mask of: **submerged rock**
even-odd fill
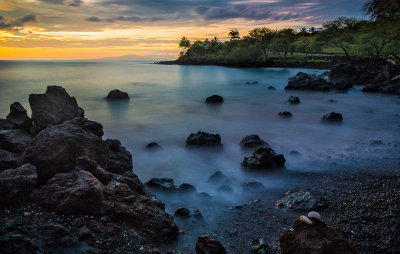
[[[37,178],[36,168],[32,165],[26,164],[18,168],[14,169],[8,169],[0,172],[0,207],[4,208],[9,206],[20,205],[27,201],[35,187]]]
[[[186,183],[184,183],[180,185],[177,190],[181,193],[186,194],[195,194],[197,193],[196,189],[193,185]]]
[[[19,159],[18,155],[14,153],[13,153],[3,150],[0,149],[0,171],[7,169],[15,168]]]
[[[22,129],[28,131],[30,130],[32,123],[32,119],[27,115],[27,111],[19,102],[15,102],[10,105],[10,112],[7,116],[6,119],[10,122],[16,126],[16,128]]]
[[[28,146],[32,140],[33,139],[26,131],[18,129],[14,129],[10,130],[0,130],[0,149],[6,150],[15,153],[19,154],[19,155],[23,153],[24,151]]]
[[[83,110],[78,105],[76,99],[68,94],[65,89],[59,86],[48,86],[46,92],[43,94],[31,94],[29,97],[29,102],[31,107],[32,113],[32,118],[35,123],[39,128],[39,129],[43,129],[50,125],[59,124],[71,119],[82,116]]]
[[[0,119],[0,130],[7,130],[16,129],[17,127],[16,125],[12,123],[5,119]]]
[[[245,169],[252,170],[258,170],[278,168],[283,168],[286,160],[282,154],[276,154],[274,150],[271,148],[267,146],[262,146],[258,148],[249,156],[244,158],[242,165]]]
[[[193,218],[198,219],[202,219],[203,217],[200,211],[198,210],[190,210],[186,208],[182,207],[180,207],[175,211],[174,216],[182,218],[186,218],[187,219],[192,217]]]
[[[254,148],[262,146],[270,146],[265,141],[261,139],[258,135],[253,134],[251,135],[246,136],[240,141],[240,145],[243,147],[250,148]]]
[[[147,150],[148,149],[152,149],[152,150],[161,148],[161,147],[158,143],[154,142],[152,142],[146,145]]]
[[[293,229],[286,231],[280,238],[280,246],[282,254],[297,253],[321,254],[328,253],[354,254],[358,253],[355,248],[343,239],[323,222],[317,219],[311,218],[312,224],[305,223],[297,219],[293,225]]]
[[[289,118],[293,117],[292,113],[287,111],[282,111],[284,112],[279,112],[278,116],[279,115],[281,117],[285,118]]]
[[[243,191],[248,192],[256,192],[260,191],[265,190],[265,186],[261,183],[260,182],[256,182],[252,181],[254,182],[247,182],[242,184],[242,187]]]
[[[130,99],[128,94],[117,89],[110,91],[106,97],[105,98],[105,99],[110,100],[128,100]]]
[[[277,89],[273,86],[268,86],[268,88],[266,89],[271,90],[275,90]]]
[[[292,193],[290,191],[285,194],[285,197],[281,199],[276,202],[276,205],[281,208],[287,208],[295,210],[299,210],[303,211],[314,210],[320,209],[326,207],[328,204],[328,200],[327,200],[323,197],[316,196],[311,193],[307,191],[301,191]]]
[[[288,84],[285,88],[287,90],[321,90],[323,91],[330,90],[332,86],[332,83],[328,81],[328,80],[321,76],[318,76],[314,74],[309,74],[301,72],[298,72],[294,77],[290,78]]]
[[[300,101],[299,97],[291,96],[290,96],[287,101],[288,104],[299,104],[300,102]]]
[[[211,175],[208,180],[209,183],[217,184],[220,183],[227,181],[228,179],[221,171],[217,171]]]
[[[213,95],[209,97],[207,97],[205,102],[208,103],[223,103],[224,100],[222,96],[217,95]]]
[[[343,118],[341,114],[340,113],[332,112],[327,114],[322,117],[322,120],[326,122],[342,122],[343,120]]]
[[[161,191],[175,191],[177,188],[174,183],[174,180],[169,178],[152,178],[144,184],[151,189],[153,189]]]
[[[227,252],[221,243],[211,235],[203,235],[198,237],[195,248],[196,252],[196,254],[227,254]]]
[[[196,132],[198,133],[191,133],[188,137],[186,141],[186,144],[189,146],[221,146],[221,138],[219,134],[212,134],[200,131]]]

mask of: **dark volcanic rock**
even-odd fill
[[[199,236],[197,240],[195,249],[197,254],[227,254],[227,252],[220,242],[216,239],[210,235],[201,235],[203,236]]]
[[[200,131],[196,132],[198,133],[191,133],[188,137],[186,141],[186,144],[189,146],[221,146],[221,138],[219,134],[212,134]]]
[[[26,109],[18,102],[14,102],[14,103],[10,105],[10,112],[7,116],[6,119],[10,122],[14,124],[17,128],[29,131],[30,128],[32,123],[32,118],[28,117]]]
[[[260,191],[265,190],[265,186],[262,183],[258,182],[247,182],[242,184],[243,191],[250,192],[256,192]]]
[[[105,98],[105,99],[110,100],[128,100],[130,99],[128,94],[117,89],[110,91],[106,97]]]
[[[178,188],[179,191],[184,194],[196,194],[197,192],[196,188],[192,185],[187,183],[182,183],[184,184],[181,184]]]
[[[93,174],[101,183],[106,184],[110,182],[113,179],[113,175],[101,167],[97,162],[90,159],[86,156],[82,156],[84,157],[78,157],[76,160],[76,170],[84,170],[89,172]]]
[[[353,254],[357,253],[354,247],[344,240],[335,232],[331,229],[322,221],[316,219],[312,219],[312,224],[310,225],[299,220],[296,220],[293,226],[293,230],[286,231],[280,238],[280,246],[282,254],[297,253],[323,254],[330,253]]]
[[[103,203],[104,200],[102,188],[102,184],[89,172],[85,171],[74,171],[70,173],[59,173],[49,180],[47,184],[34,191],[32,195],[33,200],[42,206],[50,208],[56,212],[72,214],[102,215],[105,211]]]
[[[14,153],[13,153],[3,150],[0,149],[0,171],[7,169],[15,168],[19,159],[18,155]]]
[[[302,72],[298,72],[294,77],[290,78],[288,84],[285,88],[287,90],[319,90],[326,91],[331,89],[333,84],[326,79],[322,77],[318,76],[314,74],[307,74]]]
[[[121,174],[125,172],[131,171],[133,167],[132,164],[132,156],[130,152],[126,150],[126,148],[122,146],[120,141],[118,140],[112,139],[108,139],[104,141],[105,143],[108,147],[110,151],[110,155],[109,159],[107,163],[106,169],[112,173]]]
[[[209,97],[207,97],[205,102],[208,103],[221,103],[225,100],[222,99],[224,98],[218,95],[213,95]]]
[[[282,111],[284,112],[279,112],[279,114],[278,114],[280,117],[289,118],[293,117],[292,113],[291,113],[287,111]]]
[[[180,217],[189,218],[191,215],[191,213],[189,209],[183,207],[179,207],[175,212],[174,215]]]
[[[17,128],[15,125],[15,124],[12,123],[5,119],[0,119],[0,130],[9,130]]]
[[[24,152],[24,151],[28,146],[32,140],[33,139],[26,131],[17,129],[12,129],[14,130],[0,130],[0,149],[2,149],[15,153],[20,154]]]
[[[147,150],[148,149],[157,149],[161,148],[159,144],[155,142],[152,142],[146,145]]]
[[[264,140],[260,139],[261,138],[257,135],[254,134],[252,135],[245,136],[240,142],[241,147],[254,148],[262,146],[270,146]]]
[[[290,96],[287,101],[288,104],[299,104],[300,102],[300,101],[299,97],[291,96]]]
[[[341,114],[340,113],[332,112],[327,114],[322,117],[322,120],[328,122],[342,122],[343,120],[343,118]]]
[[[77,117],[73,119],[65,122],[68,124],[72,124],[76,125],[80,127],[87,132],[89,132],[99,137],[102,137],[104,134],[103,128],[102,124],[99,123],[94,121],[89,120],[86,118],[81,117]]]
[[[78,105],[76,99],[68,94],[65,89],[59,86],[48,86],[45,94],[31,94],[29,97],[29,102],[31,107],[33,120],[39,128],[39,129],[43,129],[50,125],[59,124],[67,120],[70,120],[81,115],[82,115],[82,109]]]
[[[335,82],[339,82],[345,80],[355,81],[358,79],[354,76],[357,75],[357,68],[355,64],[350,62],[346,62],[342,63],[339,63],[333,66],[330,71],[329,78],[331,81]]]
[[[228,180],[226,176],[220,171],[217,171],[209,177],[208,182],[211,183],[215,184],[224,182]]]
[[[318,196],[313,194],[308,191],[301,191],[292,193],[290,191],[285,194],[285,197],[277,201],[276,204],[278,207],[304,211],[317,210],[326,207],[328,204],[328,200],[327,200],[323,197]]]
[[[145,184],[146,186],[153,189],[163,191],[174,191],[178,188],[174,185],[174,180],[169,178],[152,178],[147,182]]]
[[[277,89],[273,86],[268,86],[268,88],[266,89],[271,90],[275,90]]]
[[[242,165],[245,169],[252,170],[260,169],[260,170],[264,169],[283,168],[286,160],[282,154],[276,154],[274,150],[271,148],[267,146],[262,146],[258,148],[249,156],[244,158]]]
[[[0,207],[6,207],[12,205],[20,205],[24,203],[28,199],[35,187],[37,178],[36,168],[32,165],[26,164],[16,169],[8,169],[0,172]]]

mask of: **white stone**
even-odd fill
[[[307,216],[308,218],[312,218],[316,219],[321,220],[321,217],[319,213],[314,211],[310,212],[309,212]]]
[[[304,222],[305,223],[310,225],[314,223],[306,216],[302,216],[304,215],[300,216],[300,221]]]

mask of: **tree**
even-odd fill
[[[184,36],[181,39],[180,43],[179,44],[179,48],[182,48],[184,51],[188,49],[189,47],[190,49],[191,43],[189,39],[188,41],[188,38]]]
[[[271,41],[275,34],[276,33],[272,30],[266,27],[259,27],[261,28],[256,28],[250,31],[249,30],[249,34],[248,39],[254,43],[257,44],[262,47],[265,61],[267,62],[268,60],[267,50]]]
[[[372,18],[370,19],[383,20],[387,19],[392,20],[396,20],[400,19],[400,0],[370,0],[364,5],[363,10],[364,12]]]
[[[368,51],[374,51],[374,53],[378,58],[381,54],[383,49],[394,40],[391,29],[385,22],[381,22],[375,21],[377,22],[369,22],[363,30],[361,41],[362,43],[361,48]]]
[[[228,35],[229,36],[231,40],[236,40],[240,39],[239,32],[238,30],[231,30]]]
[[[289,28],[285,29],[282,29],[277,32],[276,36],[272,39],[271,43],[273,48],[276,52],[282,52],[284,56],[284,62],[286,65],[287,59],[287,55],[289,51],[291,46],[295,39],[295,34],[293,29]]]

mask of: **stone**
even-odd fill
[[[151,189],[153,189],[161,191],[174,191],[178,188],[174,185],[174,180],[169,178],[152,178],[144,184]]]
[[[3,150],[0,149],[0,171],[7,169],[15,168],[19,159],[19,157],[17,154],[13,153]]]
[[[0,130],[7,130],[16,129],[17,127],[16,125],[12,123],[5,119],[1,119],[0,117]]]
[[[129,95],[125,92],[123,92],[117,89],[110,91],[106,97],[105,98],[105,99],[110,100],[128,100],[130,99]]]
[[[28,131],[29,131],[32,123],[32,119],[27,115],[27,111],[19,102],[15,102],[10,105],[10,113],[7,115],[6,119],[10,122],[16,126],[16,128],[21,129]]]
[[[284,112],[279,112],[279,114],[277,114],[281,117],[286,118],[292,118],[293,117],[292,113],[287,111],[282,111]]]
[[[321,76],[318,76],[314,74],[309,74],[301,72],[298,72],[294,77],[290,78],[288,84],[285,88],[285,90],[316,90],[327,91],[331,89],[333,84],[325,78]]]
[[[226,250],[223,246],[217,239],[210,235],[203,235],[198,237],[195,248],[197,254],[227,254]]]
[[[252,247],[252,253],[257,254],[274,254],[277,252],[263,239],[265,238],[259,238],[261,239],[257,239],[252,243],[254,244]]]
[[[191,215],[191,213],[189,209],[183,207],[180,207],[175,211],[174,215],[178,217],[189,218]]]
[[[91,173],[102,183],[106,185],[108,183],[113,179],[113,175],[101,167],[97,162],[92,160],[87,156],[84,156],[76,158],[76,165],[75,170],[83,170],[87,171]]]
[[[108,139],[103,142],[106,144],[110,151],[110,155],[107,164],[106,168],[109,172],[117,174],[123,174],[123,173],[131,171],[133,167],[132,164],[132,156],[130,152],[124,147],[122,145],[120,141],[115,139]]]
[[[83,114],[80,109],[75,98],[70,96],[65,89],[59,86],[48,86],[46,92],[43,94],[31,94],[29,97],[29,102],[31,107],[33,120],[40,130],[45,128],[50,125],[59,124],[65,121],[70,120]]]
[[[256,182],[252,181],[254,182],[247,182],[242,184],[242,187],[243,191],[250,192],[257,192],[265,190],[265,186],[261,183],[260,182]]]
[[[221,146],[221,138],[219,134],[212,134],[200,131],[196,132],[198,133],[191,133],[188,137],[186,141],[186,145],[191,146]]]
[[[317,219],[311,219],[312,224],[304,223],[297,219],[293,225],[293,229],[285,232],[283,234],[280,238],[280,248],[282,254],[297,253],[323,254],[328,253],[354,254],[358,253],[355,248],[343,239],[323,222]]]
[[[291,96],[290,96],[287,101],[288,104],[299,104],[300,102],[300,101],[299,97]]]
[[[266,169],[283,168],[286,160],[282,154],[276,154],[274,150],[271,148],[267,146],[262,146],[258,148],[249,156],[244,158],[242,165],[245,169],[250,170],[261,170]]]
[[[323,197],[319,196],[313,194],[308,191],[290,192],[290,191],[285,194],[285,197],[281,199],[276,202],[276,205],[281,208],[287,208],[295,210],[303,211],[316,210],[326,207],[329,203],[328,200]]]
[[[102,124],[99,123],[94,121],[89,120],[86,118],[81,117],[77,117],[73,119],[65,122],[67,124],[73,124],[80,127],[81,128],[87,132],[91,133],[101,138],[104,134],[103,128]]]
[[[216,184],[224,182],[228,180],[226,176],[220,171],[217,171],[211,175],[208,180],[208,183]]]
[[[266,89],[271,90],[275,90],[277,89],[273,86],[268,86],[268,88]]]
[[[148,144],[147,143],[146,148],[152,150],[161,148],[161,147],[158,143],[154,142],[152,142]]]
[[[343,120],[343,118],[341,114],[340,113],[332,112],[327,114],[322,117],[322,120],[326,122],[342,122]]]
[[[24,204],[29,198],[36,185],[37,176],[36,169],[33,165],[29,164],[25,164],[18,168],[14,169],[8,169],[0,172],[0,207],[4,208],[4,207],[20,205]]]
[[[183,194],[195,194],[197,193],[196,189],[193,185],[186,183],[181,184],[178,188],[178,191]]]
[[[222,97],[218,95],[213,95],[209,97],[207,97],[205,102],[208,103],[223,103],[224,100],[223,97]]]
[[[250,148],[254,148],[262,146],[268,146],[267,142],[266,142],[263,140],[257,135],[256,136],[255,134],[246,136],[240,141],[240,145],[243,147]]]
[[[0,130],[0,149],[6,150],[15,153],[19,155],[23,153],[24,151],[28,146],[32,140],[33,139],[26,131],[18,129],[13,129],[11,130]]]
[[[232,193],[233,191],[233,190],[229,185],[225,184],[224,184],[218,188],[217,191],[223,193]]]

